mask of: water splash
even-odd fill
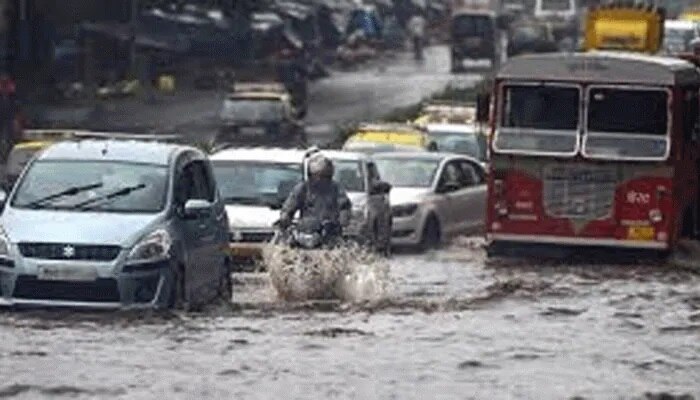
[[[347,302],[355,302],[382,299],[390,290],[389,264],[387,260],[357,245],[349,243],[338,248],[327,250],[297,250],[286,246],[274,245],[267,246],[263,251],[263,260],[267,266],[272,285],[281,299],[288,301],[327,300],[339,300]]]

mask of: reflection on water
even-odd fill
[[[431,399],[478,398],[551,399],[683,399],[700,397],[697,381],[700,365],[700,275],[661,264],[617,265],[582,265],[547,262],[486,262],[479,240],[464,239],[445,249],[422,255],[400,255],[390,260],[390,270],[369,268],[365,273],[367,284],[359,283],[354,288],[372,288],[375,282],[389,282],[385,289],[338,297],[348,299],[281,301],[271,279],[264,274],[237,275],[233,305],[218,304],[198,314],[80,313],[69,311],[0,312],[0,399],[113,398],[143,399],[160,398],[269,398],[280,393],[290,399],[363,398]]]

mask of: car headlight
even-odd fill
[[[137,262],[141,263],[158,261],[169,258],[170,250],[172,243],[171,237],[166,230],[157,230],[147,236],[134,246],[126,259],[131,262]]]
[[[9,254],[9,240],[6,233],[2,227],[1,225],[0,227],[0,257],[7,257]]]
[[[418,204],[407,204],[403,205],[400,205],[392,207],[392,217],[407,217],[412,215],[416,212],[418,208]]]

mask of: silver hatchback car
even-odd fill
[[[40,153],[26,168],[6,201],[0,222],[0,305],[62,306],[100,308],[195,307],[221,296],[231,296],[230,266],[227,251],[229,226],[207,156],[196,148],[167,144],[120,140],[83,140],[55,144]]]

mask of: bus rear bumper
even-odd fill
[[[602,247],[619,248],[662,251],[669,250],[669,243],[665,241],[639,240],[626,240],[607,238],[573,237],[559,236],[537,235],[498,233],[490,233],[486,235],[489,244],[500,242],[523,244],[539,244],[568,246],[587,247]]]

